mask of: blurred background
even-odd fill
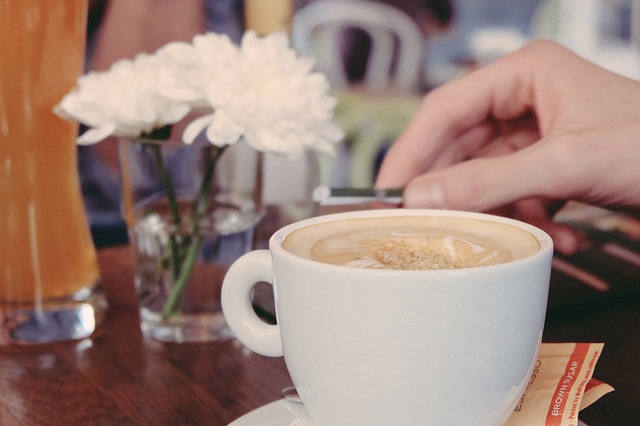
[[[338,101],[335,118],[347,135],[336,156],[331,158],[308,157],[295,164],[271,157],[266,163],[265,194],[268,203],[287,207],[293,220],[314,213],[310,193],[315,185],[367,187],[372,185],[377,169],[386,150],[408,123],[426,92],[490,62],[536,38],[546,38],[558,41],[598,64],[631,78],[640,79],[640,0],[188,0],[181,3],[113,0],[91,0],[87,69],[104,69],[117,59],[131,56],[140,51],[151,51],[170,40],[189,39],[195,34],[208,30],[225,33],[238,42],[245,28],[245,8],[252,2],[264,2],[261,18],[284,9],[282,28],[290,32],[292,44],[300,53],[316,57],[316,68],[326,73]],[[126,241],[126,231],[119,212],[119,180],[115,144],[102,143],[92,147],[80,147],[80,171],[85,199],[97,245],[111,245]]]
[[[519,47],[529,40],[537,38],[548,38],[561,42],[593,61],[628,76],[636,78],[640,77],[640,3],[636,0],[388,0],[371,1],[364,0],[373,10],[377,3],[383,3],[396,8],[410,17],[423,36],[421,71],[421,89],[429,89],[454,78],[476,66],[484,64]],[[297,0],[294,21],[294,43],[301,43],[300,39],[296,37],[296,26],[306,26],[311,24],[303,9],[314,3],[323,3],[312,11],[318,21],[321,14],[332,15],[334,21],[339,20],[341,4],[350,0],[335,2],[324,0]],[[349,51],[351,61],[363,60],[365,53],[363,48]],[[358,21],[367,19],[352,12],[346,25],[359,26]],[[303,41],[303,50],[308,50]]]
[[[640,78],[640,57],[638,48],[640,44],[640,3],[636,0],[520,0],[516,1],[500,0],[452,0],[455,11],[454,18],[449,31],[434,36],[426,41],[425,84],[429,87],[443,83],[469,66],[483,64],[517,48],[530,39],[546,38],[558,41],[597,63],[625,75],[635,78]]]
[[[299,51],[316,57],[316,67],[326,73],[339,100],[335,118],[347,133],[347,140],[337,158],[321,166],[321,181],[332,186],[368,186],[372,184],[378,166],[386,148],[406,125],[423,94],[519,48],[531,40],[541,38],[556,40],[603,67],[632,78],[640,79],[640,0],[491,0],[297,0],[293,19],[292,42]]]

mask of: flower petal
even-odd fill
[[[234,144],[242,135],[244,129],[240,126],[223,110],[219,110],[214,113],[214,116],[212,122],[206,133],[207,139],[213,144],[217,146],[222,146]]]
[[[187,144],[192,144],[201,133],[205,129],[210,125],[213,119],[213,114],[209,114],[199,118],[195,119],[187,126],[183,132],[182,137],[183,142]]]
[[[77,144],[82,145],[91,145],[96,143],[106,138],[111,135],[115,133],[115,126],[103,126],[105,127],[93,128],[89,129],[77,138]]]
[[[136,137],[182,120],[190,113],[206,114],[189,123],[182,134],[183,142],[190,144],[203,134],[215,146],[231,145],[244,136],[255,149],[296,157],[307,148],[329,153],[335,144],[344,137],[332,121],[335,99],[329,95],[329,83],[324,75],[314,71],[312,58],[299,56],[290,46],[286,34],[276,33],[261,37],[248,30],[237,47],[226,35],[210,33],[195,36],[191,43],[173,41],[152,54],[142,53],[131,59],[118,60],[107,72],[90,72],[78,80],[76,89],[63,98],[55,110],[59,115],[76,120],[93,128],[78,138],[78,143],[89,144],[111,135]]]

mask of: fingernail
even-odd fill
[[[440,183],[436,182],[427,186],[419,185],[414,186],[410,185],[405,189],[404,196],[404,204],[406,207],[421,208],[445,209],[445,200],[443,188]]]

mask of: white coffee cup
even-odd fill
[[[548,293],[553,245],[549,236],[533,226],[506,218],[475,213],[445,211],[391,209],[345,213],[316,217],[284,227],[271,237],[268,249],[247,253],[232,265],[223,284],[222,307],[229,326],[239,340],[252,351],[268,356],[284,356],[287,368],[315,426],[374,425],[499,425],[506,421],[523,392],[532,370],[542,336]],[[319,223],[356,218],[382,218],[388,216],[441,216],[494,222],[512,226],[531,234],[539,244],[539,250],[525,258],[495,265],[445,270],[419,270],[364,269],[323,263],[298,256],[283,249],[282,242],[295,230]],[[251,304],[251,292],[257,281],[273,284],[278,325],[267,324],[256,315]]]

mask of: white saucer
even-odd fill
[[[245,415],[228,425],[229,426],[313,426],[308,413],[302,404],[290,402],[283,400],[278,400],[261,407]],[[584,423],[578,420],[578,426],[588,426]]]

